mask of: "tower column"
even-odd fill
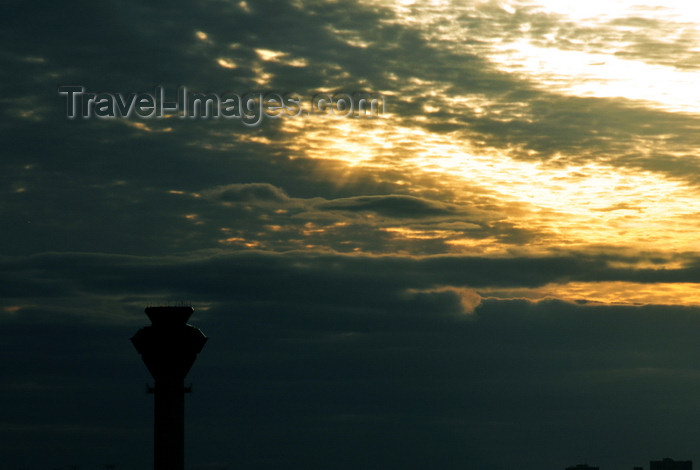
[[[155,381],[154,394],[154,459],[155,469],[184,469],[184,380],[180,379],[172,380],[159,379]]]

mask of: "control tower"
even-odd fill
[[[154,379],[155,385],[151,391],[154,393],[154,470],[184,470],[184,393],[189,392],[184,385],[184,380],[207,339],[200,329],[186,323],[195,310],[190,306],[162,306],[145,308],[145,312],[153,324],[139,329],[131,340]]]

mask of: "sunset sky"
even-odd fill
[[[0,468],[152,468],[152,398],[144,389],[152,380],[128,338],[147,321],[145,306],[190,303],[197,309],[191,321],[210,337],[188,377],[195,392],[186,398],[187,469],[306,470],[560,470],[584,461],[606,470],[627,470],[664,457],[700,461],[700,7],[689,1],[573,1],[247,0],[56,2],[8,0],[0,10],[1,142],[0,345],[4,359],[0,368]],[[294,93],[304,98],[302,116],[264,119],[255,127],[236,119],[183,119],[173,114],[160,118],[68,119],[60,87],[68,84],[96,93],[150,93],[159,85],[174,99],[179,87],[209,93]],[[371,118],[305,114],[314,95],[358,92],[384,96],[385,114]]]

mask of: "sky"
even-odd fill
[[[0,239],[0,468],[149,469],[152,464],[152,380],[128,338],[149,321],[142,310],[149,305],[194,305],[191,321],[210,337],[187,379],[194,391],[186,397],[186,468],[193,470],[246,469],[559,470],[585,461],[604,470],[628,470],[665,457],[700,462],[700,156],[700,7],[685,1],[230,0],[58,2],[8,0],[0,8],[0,141],[0,207],[3,223]],[[182,88],[201,93],[300,96],[299,115],[264,116],[255,124],[239,118],[162,116],[67,117],[66,85],[110,97],[162,92],[173,102]],[[313,96],[350,96],[357,92],[382,97],[383,113],[313,112]]]

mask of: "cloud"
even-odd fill
[[[437,288],[421,290],[410,289],[408,293],[418,296],[441,296],[446,295],[452,297],[456,297],[459,301],[462,313],[468,315],[475,313],[476,308],[481,304],[482,298],[477,292],[471,289],[463,288],[446,287],[442,288]]]
[[[4,295],[9,305],[21,305],[32,299],[69,298],[86,293],[109,293],[137,299],[165,300],[184,297],[193,301],[226,302],[233,300],[308,302],[312,304],[336,303],[341,297],[346,305],[361,308],[398,301],[406,291],[439,291],[447,289],[460,295],[465,293],[462,288],[477,290],[481,287],[536,287],[580,281],[624,281],[650,284],[659,283],[698,282],[698,261],[689,260],[686,267],[667,269],[635,267],[634,258],[607,255],[492,258],[467,256],[434,256],[368,255],[291,251],[286,253],[258,252],[220,253],[212,250],[180,256],[147,257],[99,254],[47,253],[24,257],[7,257],[2,260]],[[474,306],[479,302],[467,294],[467,303]]]
[[[290,199],[281,189],[269,184],[263,183],[251,183],[247,184],[232,184],[219,187],[207,191],[205,195],[210,196],[222,201],[229,202],[260,202],[264,203],[271,202],[285,202]]]
[[[362,211],[368,211],[375,212],[381,215],[397,218],[413,218],[432,217],[449,215],[453,215],[460,210],[455,206],[435,201],[429,201],[412,196],[402,195],[387,195],[385,196],[361,196],[350,198],[337,199],[324,203],[319,204],[317,207],[321,209],[347,211],[351,212]]]

